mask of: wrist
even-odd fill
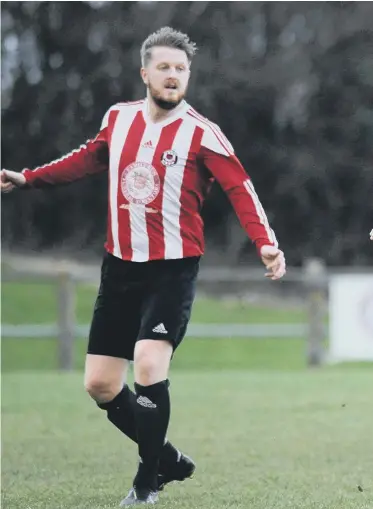
[[[278,247],[274,243],[264,239],[260,239],[255,243],[257,252],[260,258],[262,255],[262,248],[265,246]]]
[[[31,187],[32,183],[32,177],[33,173],[32,170],[28,169],[29,168],[24,168],[21,173],[24,178],[24,183],[19,186],[22,188],[27,187]]]

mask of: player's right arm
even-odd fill
[[[77,149],[62,157],[49,163],[31,170],[26,167],[21,173],[3,169],[1,172],[0,184],[2,192],[9,192],[16,188],[43,188],[56,185],[66,184],[80,179],[86,176],[103,172],[108,170],[109,160],[109,152],[107,136],[107,128],[110,109],[104,117],[99,134],[93,140],[89,140]]]

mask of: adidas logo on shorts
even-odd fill
[[[153,403],[150,399],[144,396],[139,396],[137,399],[137,403],[144,407],[149,408],[156,408],[157,406],[157,405]]]
[[[168,332],[165,327],[163,323],[160,323],[151,330],[154,332],[163,334],[167,334]]]

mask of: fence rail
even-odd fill
[[[269,337],[276,338],[287,338],[291,337],[298,338],[304,337],[307,332],[307,324],[286,324],[282,323],[276,324],[237,324],[233,323],[225,324],[218,323],[200,324],[194,324],[192,323],[188,326],[187,337],[204,338],[265,338]],[[2,335],[11,338],[41,338],[58,337],[60,334],[60,330],[57,324],[30,324],[14,325],[6,324],[2,326]],[[89,325],[75,325],[73,332],[73,336],[77,338],[87,338],[89,331]]]

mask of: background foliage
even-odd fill
[[[187,32],[200,48],[194,63],[188,99],[201,113],[219,124],[230,139],[253,181],[290,264],[300,264],[306,256],[321,256],[331,265],[344,264],[369,265],[373,259],[373,251],[367,247],[368,233],[373,225],[373,181],[372,177],[373,135],[373,34],[372,29],[373,5],[367,2],[2,2],[2,167],[14,169],[35,166],[56,158],[75,148],[96,133],[106,109],[115,102],[143,98],[144,90],[139,76],[139,46],[150,32],[167,24]],[[105,176],[99,176],[65,187],[51,190],[13,193],[3,198],[3,245],[16,249],[62,249],[74,252],[101,253],[106,228],[107,185]],[[250,260],[252,249],[222,191],[216,185],[204,209],[209,260],[227,263]]]

